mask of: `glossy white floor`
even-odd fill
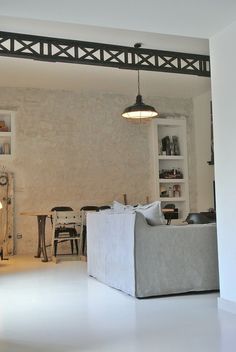
[[[234,352],[236,347],[236,315],[224,312],[217,312],[217,294],[188,295],[164,298],[157,298],[138,300],[106,286],[87,276],[86,271],[86,263],[75,261],[65,261],[58,264],[50,263],[41,263],[38,259],[14,257],[8,262],[0,262],[0,352],[78,352],[82,351],[123,352],[143,351],[174,352],[219,352]]]

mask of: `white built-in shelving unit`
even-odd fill
[[[178,211],[179,217],[178,221],[184,220],[189,212],[189,191],[187,153],[186,119],[185,117],[180,117],[178,118],[158,118],[153,121],[153,142],[154,172],[154,187],[155,199],[160,200],[162,205],[162,208],[169,204],[174,204]],[[179,147],[179,151],[178,155],[174,155],[173,144],[171,143],[171,155],[166,155],[166,151],[163,150],[162,145],[162,139],[168,136],[172,142],[172,136],[177,136]],[[181,174],[181,178],[176,178],[175,171],[173,177],[171,177],[172,173],[171,170],[177,170]],[[170,176],[166,177],[166,170],[170,171]]]
[[[6,158],[11,158],[14,153],[14,146],[15,120],[15,112],[10,110],[0,110],[0,160]]]

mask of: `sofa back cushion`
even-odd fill
[[[134,212],[135,209],[136,208],[131,205],[125,205],[116,201],[113,201],[113,207],[112,205],[113,212],[117,213],[130,212]]]
[[[142,213],[145,218],[148,224],[154,226],[159,225],[163,225],[166,223],[165,218],[162,212],[161,207],[161,203],[160,201],[156,201],[152,203],[144,205],[133,206],[131,205],[125,205],[116,201],[113,201],[113,207],[112,211],[116,213],[137,212]]]
[[[135,208],[136,212],[138,212],[144,215],[148,224],[153,226],[160,225],[164,225],[166,222],[163,214],[161,208],[161,203],[162,202],[158,201],[153,202],[153,203],[145,205],[139,205]]]

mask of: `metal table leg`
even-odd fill
[[[37,215],[38,225],[38,246],[36,258],[40,258],[42,252],[43,257],[42,262],[48,262],[48,259],[46,250],[45,237],[45,227],[47,215]]]

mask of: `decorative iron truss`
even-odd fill
[[[167,72],[196,75],[201,76],[210,77],[210,61],[209,56],[185,53],[157,50],[130,47],[107,44],[88,42],[73,40],[32,35],[6,32],[0,31],[0,56],[14,57],[19,58],[25,58],[43,61],[71,63],[112,67],[123,69],[136,69],[152,71]]]

